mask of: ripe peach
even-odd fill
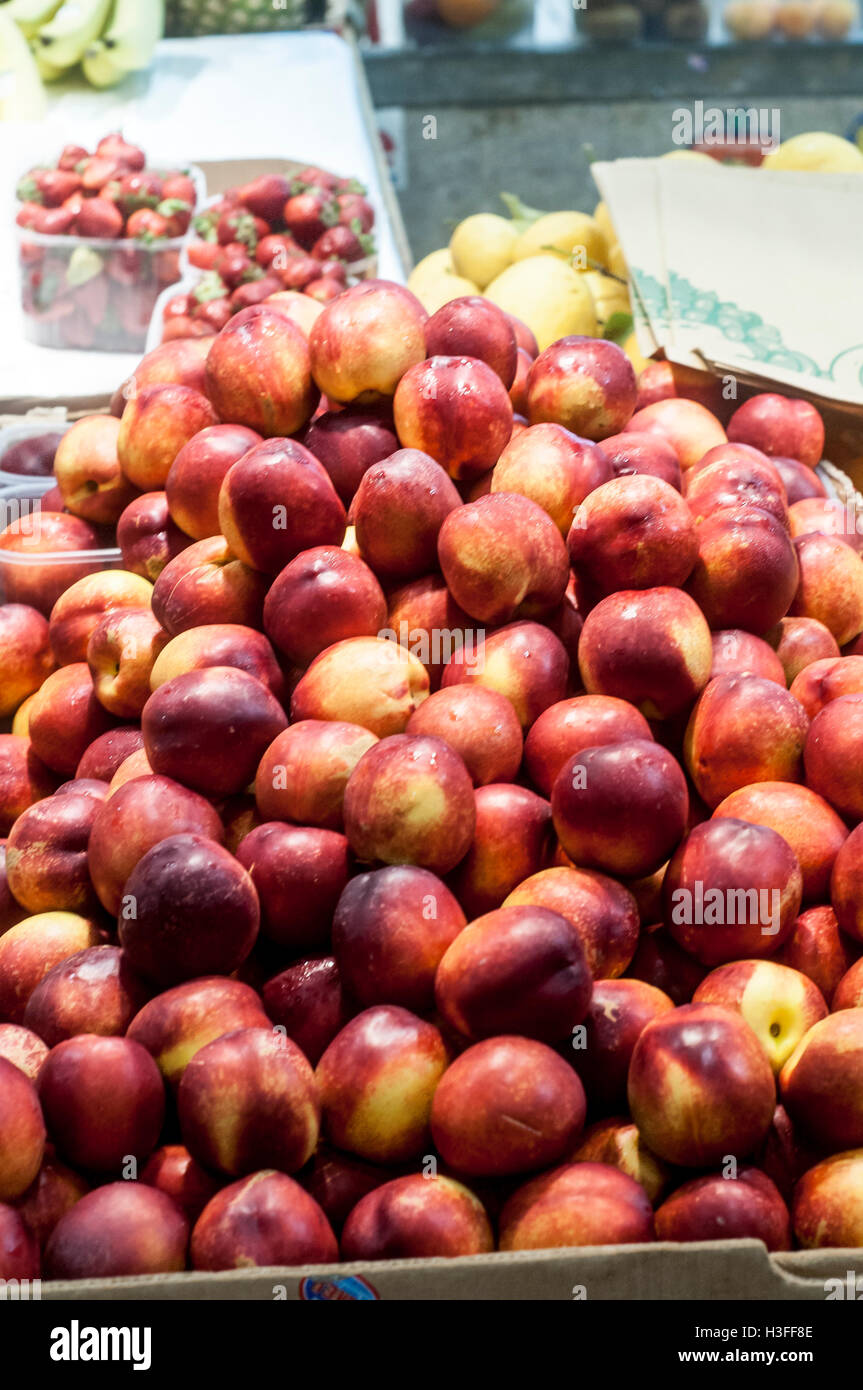
[[[217,536],[190,545],[167,564],[156,581],[152,596],[153,611],[163,628],[172,636],[191,628],[207,624],[231,623],[260,628],[264,601],[268,585],[265,577],[246,565],[236,557],[223,537]]]
[[[92,570],[92,560],[75,559],[75,553],[96,550],[99,545],[98,534],[91,525],[77,517],[42,509],[36,518],[25,514],[8,524],[0,534],[0,552],[3,556],[3,587],[5,602],[31,606],[47,617],[57,600],[71,584]],[[43,565],[36,562],[40,554],[54,554],[69,553],[69,563],[52,561]],[[22,557],[19,563],[14,562],[16,555]]]
[[[150,775],[135,778],[118,787],[100,808],[93,825],[88,846],[89,871],[99,899],[108,912],[115,916],[121,911],[124,887],[135,866],[148,850],[171,834],[196,833],[218,841],[223,838],[223,828],[217,812],[203,797],[166,777]]]
[[[390,1164],[405,1161],[422,1153],[429,1141],[429,1122],[433,1097],[449,1061],[443,1040],[437,1028],[403,1008],[392,1005],[381,1005],[364,1010],[345,1025],[332,1041],[317,1064],[315,1075],[320,1094],[325,1131],[334,1145],[371,1161]]]
[[[635,408],[637,389],[632,365],[622,349],[610,341],[570,335],[559,340],[541,352],[531,368],[528,380],[528,417],[531,425],[549,421],[557,423],[586,438],[598,440],[621,431],[629,421]]]
[[[297,1044],[314,1067],[332,1040],[355,1012],[342,987],[338,964],[333,956],[302,958],[266,982],[262,991],[264,1005],[272,1022]]]
[[[124,569],[154,583],[168,563],[190,545],[189,537],[174,523],[169,513],[166,495],[162,490],[142,494],[127,506],[117,522],[117,544],[121,551]]]
[[[411,735],[431,735],[444,740],[463,759],[476,787],[495,782],[510,782],[514,780],[521,765],[523,742],[520,724],[511,702],[496,691],[477,685],[464,685],[434,692],[411,716],[405,731]]]
[[[704,1167],[720,1162],[726,1154],[742,1158],[751,1153],[768,1132],[776,1102],[774,1081],[769,1061],[752,1029],[736,1012],[720,1006],[688,1004],[662,1016],[647,1025],[634,1046],[628,1081],[628,1096],[632,1116],[645,1143],[664,1160],[686,1167]]]
[[[193,1268],[200,1270],[219,1270],[257,1266],[283,1266],[332,1263],[338,1259],[338,1244],[321,1207],[298,1183],[284,1173],[265,1169],[221,1189],[208,1203],[197,1220],[192,1234],[191,1257]]]
[[[816,408],[805,400],[784,397],[776,393],[763,393],[750,398],[736,410],[729,421],[728,430],[729,440],[742,442],[758,448],[767,454],[793,458],[814,468],[821,459],[824,443],[824,425]]]
[[[525,742],[525,765],[532,780],[541,792],[548,795],[561,768],[572,757],[587,748],[637,739],[644,740],[652,737],[649,725],[643,715],[628,701],[601,695],[581,695],[552,705],[541,714],[532,727]]]
[[[863,898],[860,893],[863,880],[863,831],[858,824],[840,847],[834,862],[830,884],[830,895],[833,908],[840,928],[855,941],[863,943]]]
[[[474,618],[496,625],[521,617],[528,618],[546,613],[563,599],[568,578],[567,553],[559,531],[545,511],[527,498],[507,493],[493,493],[450,513],[442,525],[438,541],[438,555],[444,576],[454,600]]]
[[[429,456],[415,449],[401,449],[368,469],[363,475],[352,502],[351,513],[360,554],[377,576],[392,582],[405,581],[425,575],[436,567],[438,534],[446,517],[462,504],[459,494],[446,472]]]
[[[486,1212],[476,1195],[450,1177],[411,1174],[383,1184],[361,1198],[348,1217],[342,1234],[341,1251],[345,1260],[363,1260],[450,1257],[489,1253],[495,1248],[492,1231]]]
[[[727,443],[711,449],[685,473],[683,490],[695,522],[699,524],[714,511],[747,504],[773,515],[787,530],[790,524],[787,496],[781,476],[767,455],[744,444]]]
[[[558,1167],[531,1180],[513,1194],[504,1207],[500,1220],[500,1250],[509,1251],[565,1247],[640,1244],[653,1241],[653,1212],[649,1198],[640,1183],[626,1173],[605,1163],[577,1162]]]
[[[363,755],[349,779],[344,796],[345,831],[352,850],[364,862],[413,863],[437,873],[447,873],[457,865],[471,846],[476,822],[473,786],[462,759],[443,740],[426,736],[394,735],[373,746]]]
[[[308,1160],[317,1143],[321,1113],[313,1071],[297,1045],[274,1029],[251,1026],[225,1035],[203,1046],[185,1066],[178,1090],[178,1109],[183,1140],[190,1153],[208,1168],[236,1177],[275,1165],[283,1172],[296,1172]]]
[[[303,332],[295,323],[264,305],[256,305],[233,316],[215,339],[206,362],[206,388],[217,417],[203,421],[197,428],[216,423],[218,418],[248,427],[266,437],[286,437],[301,429],[313,415],[319,396],[312,377],[309,344]]]
[[[134,751],[120,762],[111,778],[109,786],[109,795],[113,794],[119,787],[136,778],[152,775],[152,770],[143,747],[143,741],[139,731],[141,746]]]
[[[410,716],[428,694],[430,677],[416,656],[398,643],[382,637],[356,637],[338,642],[318,655],[295,687],[291,703],[291,723],[308,720],[332,720],[360,725],[381,738],[402,732]]]
[[[464,356],[482,360],[495,370],[505,387],[509,390],[515,377],[518,346],[514,329],[509,317],[495,305],[481,296],[466,296],[449,301],[434,313],[425,324],[426,356]]]
[[[6,835],[20,814],[39,799],[50,795],[56,787],[58,779],[51,771],[35,754],[28,738],[11,734],[0,734],[0,834]]]
[[[162,643],[153,663],[147,690],[154,691],[168,681],[187,672],[217,666],[229,666],[245,672],[267,687],[277,700],[281,700],[285,685],[283,673],[270,643],[260,631],[237,624],[209,624],[189,629]]]
[[[863,693],[863,656],[832,657],[812,662],[801,671],[792,683],[791,692],[804,706],[811,721],[831,700],[843,695]]]
[[[306,667],[323,651],[337,642],[356,637],[377,637],[387,625],[387,601],[375,574],[362,559],[334,546],[320,545],[301,552],[282,569],[269,589],[264,607],[264,628],[271,640],[290,662],[297,667]]]
[[[858,751],[863,734],[863,694],[848,694],[831,701],[812,719],[804,751],[806,780],[811,789],[825,798],[843,818],[855,823],[863,819],[863,792],[857,772]]]
[[[811,497],[800,500],[789,508],[790,533],[795,538],[814,533],[838,537],[843,540],[859,554],[863,551],[863,535],[857,528],[856,514],[849,514],[849,509],[833,498],[821,497]]]
[[[605,598],[587,615],[579,644],[579,669],[587,692],[628,699],[648,717],[666,719],[685,711],[708,681],[712,662],[712,648],[709,628],[699,608],[688,595],[674,588],[662,587],[653,589],[620,591]]]
[[[86,661],[88,639],[106,613],[133,609],[149,608],[152,591],[150,583],[139,576],[120,570],[106,570],[87,575],[76,582],[58,599],[52,610],[49,625],[51,645],[55,658],[60,666]]]
[[[36,692],[54,667],[54,659],[50,644],[48,623],[40,612],[23,604],[8,603],[0,607],[0,719],[11,715],[27,697]]]
[[[672,754],[651,740],[635,739],[586,749],[567,760],[556,777],[551,798],[554,827],[566,853],[574,863],[624,877],[638,878],[654,872],[669,859],[685,832],[690,804],[685,777]]]
[[[797,858],[784,838],[768,827],[723,817],[696,826],[671,859],[664,881],[665,924],[676,941],[704,965],[715,966],[730,961],[773,955],[792,932],[802,897],[802,877]]]
[[[44,1250],[48,1240],[59,1220],[90,1190],[89,1183],[79,1174],[65,1164],[56,1156],[52,1145],[46,1145],[43,1161],[35,1180],[23,1195],[15,1201],[14,1205],[35,1239],[40,1250]]]
[[[148,850],[136,864],[125,883],[118,935],[128,961],[136,971],[164,988],[206,974],[229,974],[245,960],[257,939],[260,916],[258,894],[248,872],[221,844],[196,834],[172,834]]]
[[[86,657],[96,697],[108,712],[118,718],[138,719],[149,696],[151,671],[159,654],[169,640],[148,605],[137,608],[109,609],[91,631],[86,649]]]
[[[0,1202],[5,1202],[23,1195],[36,1177],[41,1166],[45,1142],[45,1123],[36,1090],[26,1075],[10,1061],[0,1057]]]
[[[49,1130],[62,1155],[77,1168],[105,1174],[119,1173],[130,1156],[142,1162],[156,1145],[164,1117],[165,1099],[163,1081],[151,1056],[141,1045],[127,1037],[81,1034],[53,1046],[41,1069],[38,1081],[39,1096]]]
[[[586,1130],[569,1158],[570,1162],[608,1165],[634,1179],[644,1189],[651,1204],[657,1203],[671,1182],[671,1171],[668,1165],[654,1155],[641,1140],[636,1126],[629,1121],[612,1116],[594,1124]]]
[[[639,433],[627,430],[622,433],[609,436],[601,441],[601,450],[611,466],[613,476],[643,475],[654,476],[667,483],[679,492],[682,487],[682,474],[676,451],[670,443],[657,433]]]
[[[840,978],[832,998],[831,1007],[832,1013],[844,1009],[863,1007],[863,967],[859,958]],[[2,1048],[2,1036],[0,1036],[0,1048]]]
[[[312,454],[294,439],[270,439],[250,449],[229,469],[221,485],[218,504],[219,527],[236,557],[253,569],[276,575],[298,554],[315,546],[341,546],[345,531],[345,510],[327,474]]]
[[[36,695],[30,710],[29,728],[30,746],[40,761],[55,772],[72,776],[85,751],[95,738],[108,730],[114,721],[96,698],[88,666],[82,661],[62,667],[46,678]]]
[[[388,457],[400,447],[391,416],[387,410],[378,407],[364,408],[349,408],[324,412],[315,416],[303,434],[302,442],[325,468],[344,505],[349,506],[364,473],[372,465]]]
[[[221,1187],[221,1181],[197,1162],[182,1144],[170,1144],[157,1149],[152,1153],[140,1175],[141,1182],[162,1192],[174,1200],[189,1222],[196,1221],[204,1207]]]
[[[528,1172],[556,1163],[569,1151],[583,1126],[585,1113],[584,1091],[575,1073],[561,1057],[544,1043],[517,1036],[490,1037],[468,1048],[450,1065],[436,1089],[431,1109],[431,1127],[435,1145],[446,1162],[463,1175],[498,1176]]]
[[[797,539],[795,545],[799,566],[799,583],[789,609],[790,615],[815,618],[827,627],[841,648],[863,631],[863,559],[838,537],[819,534],[808,534]]]
[[[529,906],[547,909],[564,916],[573,924],[580,937],[591,973],[596,980],[621,975],[631,961],[638,941],[639,917],[634,896],[621,884],[596,872],[560,866],[547,869],[528,877],[504,899],[503,907]]]
[[[344,835],[328,829],[285,825],[282,821],[260,824],[241,840],[235,857],[247,871],[260,899],[262,935],[280,947],[295,952],[327,944],[334,911],[349,874],[348,845]]]
[[[639,979],[597,979],[584,1021],[584,1043],[576,1048],[574,1039],[571,1060],[584,1086],[591,1109],[603,1114],[625,1111],[628,1069],[635,1043],[648,1023],[672,1010],[675,1004],[665,992]]]
[[[60,439],[54,459],[54,473],[67,511],[97,525],[115,523],[136,494],[135,487],[122,473],[118,453],[118,439],[121,429],[120,422],[111,415],[93,415],[77,420]]]
[[[126,402],[116,439],[116,451],[123,474],[131,484],[143,491],[163,489],[172,463],[182,447],[199,431],[218,422],[216,411],[205,395],[189,386],[172,384],[146,386],[139,390]]]
[[[638,399],[636,408],[641,409],[655,401],[676,397],[698,401],[715,413],[720,413],[723,405],[722,382],[710,373],[666,361],[652,361],[638,373]]]
[[[181,339],[162,344],[145,355],[129,378],[124,381],[116,392],[111,404],[111,413],[121,417],[125,403],[141,389],[149,385],[169,383],[187,385],[201,392],[205,392],[205,365],[212,343],[212,338],[202,339]]]
[[[411,865],[389,867],[354,877],[343,890],[332,920],[332,939],[339,975],[347,990],[365,1007],[389,1002],[412,1010],[427,1011],[433,1006],[435,974],[441,959],[466,925],[466,916],[450,889],[430,871]]]
[[[35,1082],[42,1064],[48,1052],[48,1047],[37,1034],[27,1027],[10,1023],[2,1023],[0,1027],[0,1057],[16,1066],[31,1082]]]
[[[143,738],[137,725],[122,725],[109,730],[94,740],[82,757],[76,770],[76,778],[83,779],[93,778],[110,783],[118,768],[134,754],[143,748]]]
[[[491,492],[515,493],[527,497],[546,511],[565,537],[568,533],[576,510],[595,489],[610,480],[612,473],[603,448],[577,436],[559,424],[542,422],[524,430],[506,445],[494,467],[490,482]]]
[[[182,1271],[186,1266],[186,1252],[189,1234],[188,1223],[175,1202],[164,1193],[142,1183],[120,1181],[106,1184],[85,1195],[59,1220],[48,1242],[45,1254],[46,1272],[51,1279],[93,1279],[135,1275],[153,1275]]]
[[[304,825],[339,831],[343,826],[342,805],[347,782],[360,757],[377,742],[376,736],[360,726],[339,721],[301,720],[279,734],[261,758],[255,781],[255,794],[258,811],[264,820],[288,820]]]
[[[6,931],[0,938],[0,1018],[13,1023],[22,1023],[29,998],[43,977],[56,965],[79,951],[99,944],[99,932],[92,921],[70,912],[52,911],[28,917]]]
[[[802,872],[804,901],[820,901],[827,895],[834,861],[848,834],[846,826],[824,799],[805,787],[781,781],[764,781],[738,789],[725,798],[714,810],[714,819],[727,816],[772,828],[786,840],[797,857]]]
[[[583,586],[594,600],[616,591],[650,589],[664,585],[682,587],[698,557],[698,540],[688,504],[671,485],[648,475],[631,475],[616,478],[596,488],[577,510],[568,538],[568,547],[578,586]]]
[[[863,1008],[849,1008],[834,1013],[814,1024],[804,1036],[784,1066],[779,1078],[782,1102],[794,1123],[823,1151],[834,1152],[861,1147],[863,1139]]]
[[[201,1048],[223,1035],[247,1028],[266,1028],[270,1025],[259,995],[248,985],[234,979],[213,976],[198,978],[164,991],[143,1006],[128,1027],[127,1036],[142,1045],[151,1054],[166,1082],[175,1089],[187,1064]]]
[[[469,660],[475,661],[484,630],[458,606],[450,593],[442,576],[436,572],[393,590],[389,595],[388,627],[386,635],[411,651],[422,663],[428,674],[430,689],[435,692],[440,686],[444,668],[449,661],[466,650]]]
[[[855,952],[854,943],[840,931],[834,911],[830,906],[817,906],[808,909],[799,916],[790,935],[773,959],[803,973],[816,984],[827,1001],[832,1000],[839,983],[859,954],[859,949]]]
[[[701,403],[681,398],[668,398],[653,403],[636,411],[621,429],[626,433],[658,435],[674,448],[681,468],[684,472],[698,462],[711,449],[728,441],[725,432],[717,417]]]
[[[774,455],[770,459],[779,473],[786,490],[789,508],[797,502],[810,498],[825,498],[827,494],[824,485],[819,477],[810,467],[796,459]]]
[[[435,999],[442,1018],[458,1034],[472,1041],[511,1032],[551,1043],[565,1040],[585,1015],[591,997],[592,979],[578,931],[566,917],[539,906],[510,906],[482,915],[461,931],[442,957],[435,980]]]
[[[569,657],[563,643],[547,627],[535,622],[515,622],[491,632],[469,655],[465,646],[446,664],[441,684],[444,689],[464,683],[474,683],[502,694],[510,700],[524,730],[529,729],[543,711],[564,698],[569,668]]]
[[[744,1166],[732,1177],[712,1175],[691,1179],[676,1190],[656,1212],[656,1235],[658,1240],[679,1242],[739,1239],[757,1239],[763,1241],[769,1251],[785,1251],[791,1248],[790,1216],[780,1193],[768,1177],[758,1169]]]
[[[476,822],[473,840],[467,853],[452,876],[452,886],[468,917],[476,917],[500,906],[507,894],[527,877],[545,868],[550,861],[554,838],[549,802],[529,789],[506,783],[478,787],[475,793]]]
[[[154,691],[142,712],[142,729],[147,757],[156,774],[171,777],[204,794],[223,796],[242,791],[252,781],[261,758],[276,736],[288,725],[284,711],[267,687],[243,670],[224,666],[190,671],[171,679]]]
[[[16,900],[31,914],[59,911],[90,913],[98,909],[98,901],[90,881],[87,864],[87,844],[100,801],[81,792],[72,792],[47,798],[26,809],[11,828],[6,848],[6,874],[9,887]]]
[[[392,1171],[338,1151],[325,1143],[320,1143],[316,1152],[299,1179],[304,1187],[319,1204],[336,1232],[340,1232],[352,1210],[366,1194],[390,1180]]]
[[[692,1003],[721,1005],[738,1011],[758,1037],[774,1071],[778,1073],[809,1028],[828,1014],[827,1005],[817,986],[800,972],[770,960],[739,960],[722,965],[710,972],[695,990]]]
[[[410,291],[390,281],[372,279],[357,284],[325,307],[313,326],[309,336],[312,369],[315,381],[330,401],[370,403],[393,395],[406,372],[426,357],[425,328],[427,316],[420,303]]]
[[[829,1247],[858,1248],[863,1240],[863,1149],[858,1148],[821,1160],[802,1175],[794,1193],[793,1208],[794,1235],[803,1249]]]
[[[396,431],[402,447],[420,450],[430,455],[455,479],[472,481],[493,467],[512,434],[513,408],[507,391],[496,372],[483,361],[466,356],[446,357],[437,356],[411,366],[401,379],[396,389],[393,404]]]
[[[79,952],[58,963],[44,976],[31,995],[24,1014],[25,1024],[50,1047],[82,1033],[107,1036],[124,1034],[133,1017],[150,996],[150,989],[131,967],[123,951],[116,946],[100,945]]]
[[[713,678],[700,696],[688,723],[684,744],[686,764],[700,797],[712,808],[738,789],[760,781],[793,782],[801,779],[803,751],[809,727],[806,711],[793,695],[774,681],[751,675],[726,675]]]
[[[164,484],[167,503],[173,522],[188,536],[196,540],[202,540],[220,533],[218,510],[219,491],[223,480],[232,465],[251,449],[263,441],[260,434],[241,425],[223,424],[204,427],[184,444],[175,457]]]
[[[776,682],[783,687],[787,686],[785,672],[780,658],[767,641],[741,629],[729,629],[712,633],[713,659],[711,679],[718,676],[737,675],[755,676]]]
[[[761,635],[786,615],[795,599],[799,577],[797,553],[783,525],[771,514],[753,506],[742,504],[712,512],[698,527],[699,555],[686,587],[714,629],[741,628]]]

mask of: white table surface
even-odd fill
[[[375,155],[364,119],[351,49],[338,36],[323,31],[266,35],[164,40],[159,46],[153,66],[112,89],[96,91],[79,78],[47,86],[49,101],[46,117],[37,123],[0,128],[0,403],[27,397],[60,399],[98,396],[113,391],[135,365],[138,356],[40,348],[24,339],[20,306],[14,229],[16,180],[32,164],[53,160],[67,142],[91,148],[102,135],[118,129],[144,148],[153,167],[205,160],[248,158],[296,159],[362,180],[375,207],[379,276],[402,280],[404,273],[386,212]]]

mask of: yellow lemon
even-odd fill
[[[583,273],[583,278],[587,283],[593,299],[599,330],[604,331],[606,324],[614,313],[631,314],[631,306],[627,288],[617,279],[597,271],[590,270]]]
[[[449,248],[455,273],[483,288],[504,271],[511,262],[518,237],[517,231],[510,220],[495,214],[479,213],[465,219],[454,229]]]
[[[541,351],[561,337],[573,334],[595,336],[597,331],[597,321],[592,297],[584,275],[577,272],[563,259],[553,254],[542,254],[518,261],[502,272],[486,289],[486,297],[505,311],[515,315],[530,327],[536,338]]]
[[[624,279],[628,279],[628,268],[621,248],[618,242],[614,242],[612,246],[610,246],[607,263],[608,270],[613,274]]]
[[[552,250],[568,256],[581,250],[583,260],[576,268],[585,269],[584,259],[604,264],[607,251],[606,239],[595,220],[587,214],[574,211],[560,211],[546,214],[533,223],[518,239],[512,258],[515,262]]]
[[[839,136],[825,132],[808,132],[783,142],[765,157],[761,167],[767,169],[825,172],[863,172],[863,152],[855,145]]]
[[[460,297],[479,294],[480,290],[476,283],[453,273],[443,270],[434,275],[429,275],[416,285],[410,287],[428,314],[432,314],[446,303]]]
[[[442,273],[454,273],[450,251],[448,246],[427,254],[413,269],[407,281],[407,286],[413,293],[417,293],[417,286],[430,278],[435,278]]]

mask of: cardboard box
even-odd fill
[[[300,1301],[427,1300],[579,1301],[660,1300],[664,1301],[735,1300],[823,1301],[856,1297],[856,1279],[863,1290],[863,1250],[818,1250],[769,1255],[761,1242],[752,1239],[675,1245],[663,1243],[605,1248],[528,1251],[451,1259],[399,1260],[317,1267],[254,1269],[87,1281],[59,1281],[42,1285],[42,1300],[58,1302],[180,1300]]]

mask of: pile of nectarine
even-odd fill
[[[274,303],[245,308],[214,338],[170,341],[146,356],[107,414],[78,420],[57,448],[55,484],[33,526],[0,534],[0,718],[0,920],[0,1277],[76,1278],[573,1246],[754,1236],[770,1247],[863,1244],[863,563],[855,519],[827,497],[817,473],[824,428],[813,406],[769,393],[727,410],[714,383],[663,365],[637,381],[625,353],[605,340],[564,338],[540,353],[529,331],[488,301],[450,302],[430,318],[407,289],[370,280],[332,299],[307,334]],[[90,553],[111,537],[123,567],[101,569]]]

